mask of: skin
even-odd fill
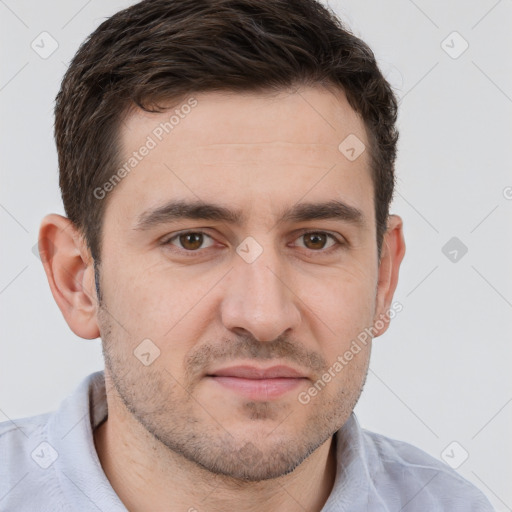
[[[336,468],[334,434],[348,419],[364,386],[371,350],[371,341],[305,406],[297,397],[313,385],[362,332],[390,309],[404,252],[402,219],[390,215],[379,262],[368,149],[352,162],[337,147],[351,133],[369,146],[363,120],[352,110],[342,92],[315,87],[273,94],[207,93],[194,95],[199,104],[109,193],[102,234],[101,305],[97,302],[92,258],[81,235],[67,218],[52,213],[43,220],[40,232],[40,250],[52,293],[72,331],[84,338],[103,338],[109,419],[95,431],[96,448],[104,470],[117,494],[130,511],[157,510],[229,510],[320,511],[332,490]],[[276,398],[250,399],[206,376],[218,369],[241,364],[263,367],[285,364],[299,371],[303,377],[296,387]],[[172,199],[203,200],[242,210],[247,220],[239,225],[223,221],[181,219],[155,225],[146,230],[134,229],[142,213]],[[362,212],[361,224],[335,219],[277,223],[281,211],[302,202],[324,202],[338,199]],[[127,115],[121,131],[123,155],[128,158],[169,114],[132,111]],[[133,353],[142,340],[150,338],[161,354],[147,367]],[[235,249],[250,235],[264,251],[249,264]],[[205,233],[203,240],[188,242],[172,235],[185,231]],[[343,245],[330,238],[310,239],[301,231],[333,234]],[[385,332],[388,322],[375,335]]]

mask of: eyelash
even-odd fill
[[[335,243],[334,245],[326,249],[313,250],[313,249],[304,248],[309,252],[326,255],[341,249],[348,244],[330,233],[325,231],[308,230],[300,233],[296,239],[297,239],[309,234],[321,234],[326,235],[332,239]],[[167,246],[172,245],[171,242],[183,235],[192,234],[201,234],[213,239],[213,237],[204,231],[198,230],[191,230],[187,231],[183,231],[173,235],[173,236],[162,241],[162,245]],[[182,248],[176,247],[177,250],[188,257],[192,257],[201,252],[201,249],[193,250],[189,250]],[[203,250],[210,249],[207,248]]]

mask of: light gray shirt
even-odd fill
[[[93,429],[108,417],[103,372],[97,372],[87,377],[72,395],[65,400],[56,412],[0,423],[0,512],[66,512],[85,511],[122,512],[127,511],[111,486],[100,464],[93,440]],[[334,486],[322,512],[360,512],[364,511],[387,512],[483,512],[494,511],[489,502],[477,488],[448,466],[414,446],[362,429],[353,413],[347,422],[336,434],[337,471]]]

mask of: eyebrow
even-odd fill
[[[247,219],[241,210],[231,209],[221,205],[198,200],[194,201],[174,200],[163,205],[146,211],[139,216],[134,230],[148,230],[159,225],[182,219],[193,220],[199,220],[220,221],[236,225],[244,225]],[[362,211],[339,200],[333,200],[326,202],[317,202],[299,203],[288,209],[282,210],[277,219],[277,223],[290,222],[297,222],[315,220],[337,220],[360,226],[364,225],[365,218]]]

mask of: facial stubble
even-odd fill
[[[262,344],[251,338],[243,338],[217,345],[210,344],[193,349],[186,360],[185,382],[179,382],[162,364],[162,357],[149,366],[143,365],[133,354],[133,346],[125,332],[115,325],[103,302],[99,309],[98,320],[100,327],[106,371],[114,387],[114,399],[120,400],[128,413],[166,452],[170,461],[179,462],[181,456],[209,473],[236,481],[256,482],[281,477],[292,472],[335,433],[345,423],[358,401],[366,380],[369,357],[364,363],[367,368],[358,368],[352,373],[360,378],[359,386],[353,386],[351,391],[341,387],[334,393],[324,389],[311,403],[304,405],[296,401],[284,408],[275,402],[246,401],[236,415],[243,414],[251,428],[259,422],[262,432],[268,430],[267,423],[272,422],[273,428],[269,433],[256,437],[233,431],[228,421],[219,421],[215,416],[215,404],[203,404],[194,395],[201,369],[208,362],[250,357],[260,360],[282,357],[308,365],[320,376],[326,365],[325,359],[313,352],[309,352],[286,340]],[[296,427],[295,417],[304,412],[305,407],[308,413],[300,428]]]

